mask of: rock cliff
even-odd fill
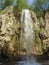
[[[14,14],[13,7],[14,6],[10,6],[6,8],[2,11],[0,11],[0,55],[3,57],[9,57],[7,58],[12,57],[10,58],[14,57],[12,58],[18,57],[19,51],[20,53],[21,54],[26,54],[26,45],[21,46],[20,43],[20,29],[21,31],[20,23],[21,25],[20,18],[21,12],[15,12]],[[33,22],[34,30],[35,34],[35,38],[34,51],[31,50],[31,53],[38,55],[40,55],[44,53],[49,51],[49,13],[46,13],[45,18],[44,20],[43,17],[41,17],[38,19],[35,12],[31,11],[30,11]],[[22,46],[22,50],[21,48]]]

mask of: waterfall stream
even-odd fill
[[[21,24],[23,29],[20,31],[23,32],[24,29],[25,44],[26,43],[27,53],[29,55],[30,54],[30,50],[32,48],[33,49],[33,47],[32,46],[34,46],[34,31],[33,31],[33,24],[32,24],[31,14],[30,14],[30,11],[28,9],[26,9],[22,11],[22,15],[21,15]],[[23,35],[23,33],[20,34]],[[24,44],[21,42],[22,44]],[[22,38],[23,38],[23,37]],[[22,39],[23,40],[23,39]],[[24,41],[23,41],[24,42]]]
[[[34,44],[34,40],[35,36],[34,36],[33,23],[30,12],[28,9],[24,9],[22,12],[21,17],[21,40],[20,38],[21,43],[19,43],[23,45],[24,41],[25,41],[26,45],[27,55],[27,60],[25,61],[20,61],[19,63],[23,65],[39,65],[39,62],[38,64],[33,56],[32,57],[33,58],[28,58],[31,57],[30,53],[30,51],[31,47],[33,51]],[[25,37],[25,40],[24,39]]]

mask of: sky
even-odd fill
[[[32,4],[34,0],[28,0],[29,5],[31,5]],[[14,4],[13,2],[14,6],[16,4],[16,0],[14,0]]]
[[[34,0],[28,0],[28,3],[31,5],[32,4]]]

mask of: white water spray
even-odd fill
[[[27,50],[27,53],[29,56],[30,52],[31,47],[33,49],[32,45],[33,47],[34,45],[34,35],[33,24],[33,20],[32,22],[30,11],[27,9],[26,9],[22,11],[21,20],[21,24],[23,29],[25,33],[24,34],[26,46]],[[23,34],[22,32],[21,35]]]
[[[38,64],[32,55],[31,61],[29,58],[29,55],[31,58],[30,53],[30,52],[31,47],[33,51],[34,43],[34,38],[35,38],[34,34],[33,25],[33,20],[32,22],[30,11],[28,9],[24,9],[22,12],[21,17],[21,40],[20,38],[21,44],[23,44],[25,40],[27,53],[28,58],[27,56],[27,61],[25,62],[21,61],[18,63],[21,63],[23,65],[39,65],[39,62]],[[25,39],[26,40],[23,39],[24,37]]]

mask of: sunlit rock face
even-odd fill
[[[49,14],[48,12],[45,16],[46,26],[47,33],[49,36]]]
[[[5,5],[5,0],[0,0],[0,10],[4,9]]]
[[[34,23],[33,26],[34,24],[35,37],[35,47],[34,47],[36,52],[34,53],[38,55],[38,54],[42,54],[46,51],[47,52],[49,48],[49,21],[48,23],[49,19],[49,13],[46,13],[45,15],[45,19],[42,18],[44,17],[40,17],[39,20],[36,15],[36,13],[31,11],[32,17],[32,19]],[[44,50],[43,53],[40,53],[40,51],[42,48],[42,46]],[[41,43],[43,45],[40,46]],[[38,44],[39,43],[39,46]],[[41,52],[42,52],[42,51],[41,50]]]
[[[15,57],[17,55],[17,49],[19,44],[19,39],[18,38],[19,38],[19,31],[18,32],[19,24],[16,18],[15,17],[13,12],[13,6],[9,6],[7,9],[3,10],[6,11],[5,13],[0,13],[0,53],[1,55],[5,55],[9,57]],[[17,45],[18,42],[18,45]],[[11,8],[9,9],[9,8]],[[7,10],[7,11],[6,10]]]
[[[46,32],[47,36],[46,34],[47,37],[44,41],[43,39],[44,48],[47,52],[49,49],[49,13],[46,13],[45,18],[46,25],[45,28]]]

